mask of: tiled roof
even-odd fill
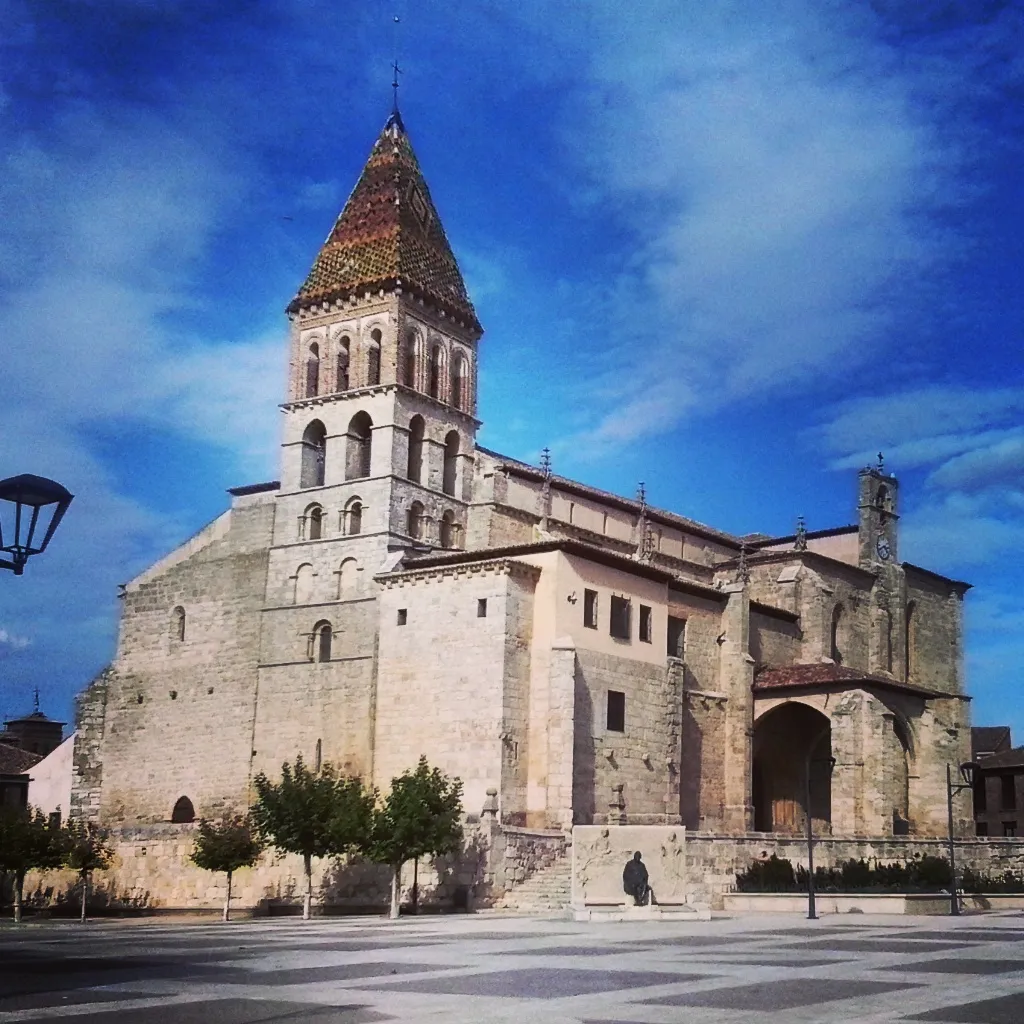
[[[878,686],[925,696],[938,695],[934,691],[892,679],[886,676],[870,673],[831,663],[818,663],[763,669],[756,674],[753,688],[755,692],[760,692],[808,686],[818,686],[848,683]]]
[[[361,175],[299,292],[288,308],[290,313],[310,305],[371,291],[397,287],[433,302],[442,310],[479,329],[479,325],[459,269],[400,117],[395,113],[389,118],[369,157]]]
[[[978,763],[985,770],[1001,768],[1024,767],[1024,746],[1001,751],[993,755],[981,758]]]
[[[42,759],[40,755],[22,749],[0,741],[0,775],[18,775],[26,773],[34,765]]]
[[[1011,744],[1011,727],[1006,725],[990,727],[972,727],[971,734],[972,757],[977,757],[979,753],[1000,753],[1009,748]]]

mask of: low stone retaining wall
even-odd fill
[[[800,837],[754,833],[732,836],[686,831],[682,826],[610,826],[576,826],[573,830],[573,905],[583,906],[586,902],[621,898],[623,867],[634,851],[640,850],[657,898],[692,903],[706,903],[719,910],[724,907],[723,894],[734,891],[736,873],[745,870],[753,861],[774,855],[806,868],[806,842]],[[815,840],[814,855],[816,867],[831,867],[851,858],[884,863],[901,862],[925,855],[948,857],[948,844],[940,838],[827,836]],[[957,867],[997,875],[1009,870],[1024,875],[1024,840],[975,837],[956,840]]]
[[[821,914],[891,914],[938,915],[950,913],[950,897],[939,894],[816,894],[816,913]],[[808,905],[807,895],[792,893],[778,894],[770,893],[727,893],[722,896],[724,911],[738,913],[783,913],[806,914]]]
[[[922,894],[828,894],[816,893],[816,911],[820,914],[869,914],[944,915],[950,913],[950,899],[948,895],[930,893]],[[806,894],[790,893],[726,893],[722,896],[724,911],[738,913],[783,913],[806,914],[808,903]],[[1003,894],[983,895],[961,893],[961,905],[966,910],[974,911],[989,910],[1024,909],[1024,894]]]
[[[226,889],[226,876],[198,869],[190,860],[197,826],[164,824],[112,831],[111,839],[114,857],[109,870],[94,873],[91,905],[100,910],[214,910],[222,907]],[[421,862],[417,868],[419,899],[424,908],[458,906],[467,908],[490,897],[491,882],[487,869],[488,831],[471,825],[466,830],[464,849],[460,858]],[[390,899],[390,868],[357,858],[313,860],[312,881],[315,907],[348,910],[386,909]],[[267,850],[253,867],[238,870],[232,878],[232,908],[266,913],[301,906],[305,885],[302,857]],[[26,902],[38,906],[50,906],[74,901],[77,883],[74,871],[30,872],[25,881]],[[402,874],[402,901],[411,899],[413,864],[407,863]]]

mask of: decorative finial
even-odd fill
[[[40,710],[40,701],[39,688],[37,684],[34,689],[34,712],[38,713]]]
[[[640,480],[636,494],[636,500],[640,503],[642,510],[646,510],[647,506],[646,497],[645,483]]]
[[[741,543],[738,570],[738,578],[742,583],[746,584],[750,582],[751,576],[747,559],[748,549],[747,543],[744,539]]]
[[[877,455],[877,469],[879,473],[884,472],[884,458],[883,454],[880,450]]]
[[[546,447],[541,451],[540,467],[546,478],[550,478],[552,474],[552,465],[550,449]]]
[[[794,550],[802,551],[807,549],[807,531],[804,516],[798,516],[794,544]]]

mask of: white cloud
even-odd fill
[[[817,4],[786,3],[783,17],[756,4],[681,9],[656,3],[625,23],[619,7],[607,11],[606,36],[590,66],[591,103],[575,137],[584,150],[600,201],[628,217],[642,242],[627,276],[633,283],[629,318],[656,326],[624,376],[658,382],[659,398],[635,409],[651,420],[622,429],[623,414],[613,411],[599,429],[609,439],[663,430],[684,415],[695,400],[704,407],[811,377],[836,376],[868,358],[897,314],[887,298],[898,279],[906,301],[916,275],[943,259],[945,239],[920,216],[946,203],[944,166],[953,171],[958,161],[925,108],[914,103],[912,75],[884,66],[888,51],[830,7],[828,19]]]
[[[28,647],[31,643],[29,638],[15,634],[0,626],[0,655],[5,647],[14,650],[20,650]]]

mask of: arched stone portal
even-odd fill
[[[753,803],[756,832],[801,833],[806,829],[806,794],[805,771],[810,757],[810,799],[813,825],[816,832],[829,832],[831,827],[831,722],[825,715],[802,703],[787,702],[769,711],[755,723],[753,745]]]

